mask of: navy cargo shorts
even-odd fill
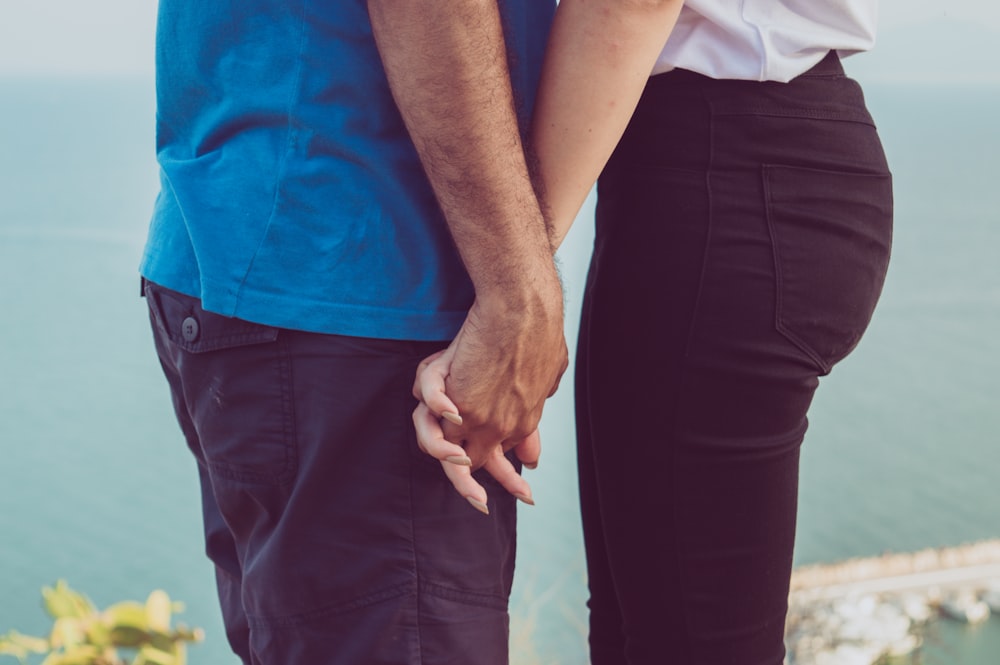
[[[490,516],[479,513],[454,491],[437,462],[418,450],[413,430],[411,386],[417,364],[443,344],[334,336],[268,327],[203,311],[198,300],[144,281],[157,352],[171,389],[175,411],[200,473],[207,554],[214,564],[229,643],[246,665],[378,665],[382,664],[487,665],[507,663],[508,625],[507,604],[513,577],[516,515],[515,500],[488,477],[480,477],[489,494]]]

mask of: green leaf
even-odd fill
[[[86,640],[86,634],[82,619],[71,617],[62,617],[55,620],[50,636],[49,641],[53,649],[64,648],[72,648],[78,645],[83,644]]]
[[[148,643],[145,645],[168,653],[173,651],[176,639],[171,633],[157,632],[150,633]]]
[[[191,629],[184,625],[178,625],[178,626],[174,634],[178,640],[181,640],[187,642],[202,642],[205,637],[204,630],[200,628]]]
[[[103,617],[98,617],[99,620],[89,621],[85,626],[85,634],[87,642],[101,649],[111,647],[112,643],[111,628],[103,621]]]
[[[23,661],[29,653],[44,653],[48,652],[50,648],[48,640],[42,638],[26,635],[13,630],[0,638],[0,654],[7,654],[14,655]]]
[[[150,629],[164,632],[169,631],[172,611],[173,607],[169,596],[163,590],[154,590],[149,596],[145,604],[145,608],[147,619],[147,623]]]
[[[138,653],[132,665],[178,665],[176,658],[172,653],[165,652],[152,647],[143,647]]]
[[[29,653],[27,649],[17,644],[0,639],[0,655],[9,655],[15,657],[23,664],[27,662],[27,658]]]
[[[115,604],[107,608],[101,615],[104,623],[110,627],[129,627],[144,630],[148,630],[149,627],[146,610],[144,605],[134,601],[124,601]]]
[[[137,648],[149,642],[150,634],[142,630],[127,626],[114,626],[110,632],[110,640],[111,644],[117,647],[132,648]]]
[[[112,605],[101,614],[102,623],[109,629],[111,643],[116,646],[135,648],[145,644],[149,639],[148,621],[145,606],[135,601],[125,601]]]
[[[88,645],[82,645],[63,652],[52,653],[43,661],[42,665],[95,665],[102,652],[95,647]]]
[[[186,647],[184,643],[179,641],[175,645],[175,665],[186,665],[187,661],[186,656]]]
[[[54,587],[43,587],[42,593],[46,610],[54,619],[66,617],[77,618],[83,618],[95,613],[96,609],[89,599],[70,588],[64,580],[59,580]]]

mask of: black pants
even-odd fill
[[[509,623],[507,605],[513,577],[516,519],[515,499],[487,476],[477,475],[489,493],[490,516],[474,511],[445,478],[439,463],[417,448],[411,414],[416,403],[410,392],[417,364],[444,343],[354,338],[273,328],[206,312],[197,300],[146,281],[145,286],[157,352],[170,388],[178,421],[199,466],[207,554],[215,565],[221,606],[230,644],[245,665],[506,665]]]
[[[780,665],[784,656],[783,633],[795,529],[799,448],[807,425],[806,415],[819,377],[852,350],[868,324],[885,279],[891,236],[891,182],[881,145],[857,83],[847,78],[832,54],[812,70],[788,84],[713,80],[681,70],[652,78],[630,126],[600,180],[595,248],[588,279],[578,352],[577,389],[580,480],[591,599],[591,655],[593,664]]]

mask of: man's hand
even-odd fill
[[[494,0],[367,0],[372,32],[384,66],[387,81],[476,294],[476,302],[451,349],[450,364],[444,376],[445,388],[462,417],[462,425],[449,423],[442,436],[458,446],[473,466],[488,466],[491,473],[510,479],[500,468],[503,449],[515,445],[535,432],[545,398],[553,391],[567,363],[563,332],[561,289],[552,256],[552,248],[525,157],[512,87],[499,4]],[[486,503],[481,487],[473,499]]]
[[[479,509],[486,513],[486,493],[470,473],[482,466],[514,496],[527,503],[532,503],[530,487],[503,454],[513,448],[518,458],[530,468],[537,464],[540,451],[540,440],[537,429],[545,399],[555,392],[569,361],[562,330],[561,298],[553,308],[540,301],[523,311],[511,312],[503,306],[477,300],[459,334],[448,349],[426,359],[419,367],[414,386],[414,396],[421,402],[413,414],[419,445],[427,453],[441,461],[446,474],[457,490]]]

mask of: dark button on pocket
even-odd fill
[[[198,338],[199,332],[199,325],[197,320],[193,317],[186,317],[182,323],[181,328],[183,339],[187,342],[193,342]]]

